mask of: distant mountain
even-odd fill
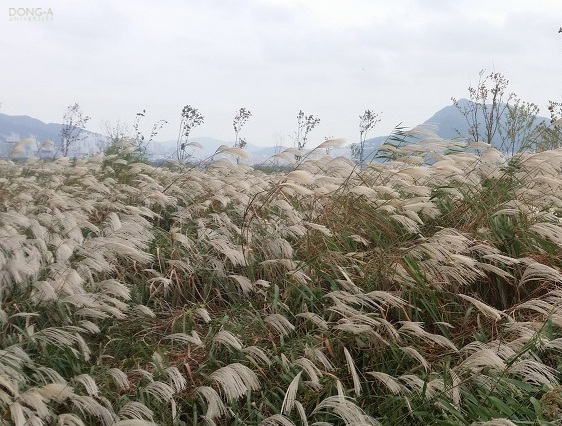
[[[33,137],[38,141],[52,140],[58,143],[60,139],[60,131],[63,124],[53,123],[45,123],[39,120],[25,115],[15,116],[0,113],[0,144],[6,144],[8,139],[13,140],[15,135],[21,139]],[[453,139],[461,137],[468,137],[468,123],[460,111],[453,105],[449,105],[438,111],[422,124],[434,125],[437,135],[445,139]],[[192,153],[194,159],[203,160],[212,156],[221,145],[233,146],[234,141],[225,141],[210,137],[191,137],[189,142],[198,142],[202,148],[193,147],[189,148]],[[148,148],[149,154],[155,158],[174,158],[176,147],[176,140],[167,141],[153,141]],[[252,162],[258,164],[265,162],[279,151],[279,147],[266,147],[247,144],[246,149],[252,157]],[[365,145],[366,158],[369,159],[384,142],[388,140],[389,136],[379,136],[366,140]],[[95,145],[96,141],[105,140],[104,136],[91,132],[87,132],[88,139],[85,144]],[[332,150],[332,155],[340,155],[351,156],[349,147]],[[84,146],[79,154],[86,154],[96,151],[92,146]],[[501,143],[501,137],[497,133],[492,143],[499,149]],[[550,122],[548,118],[538,116],[535,121],[535,125],[544,122]],[[463,107],[470,107],[470,101],[462,98],[458,103]],[[416,143],[416,138],[409,138],[408,142]],[[480,112],[479,121],[483,123],[483,117]],[[281,147],[282,151],[288,147]]]
[[[23,115],[17,116],[12,116],[5,114],[0,114],[0,156],[11,157],[27,157],[37,155],[48,157],[52,157],[58,150],[62,125],[57,123],[45,123],[35,118]],[[99,134],[84,130],[80,140],[73,144],[70,151],[70,155],[78,156],[94,154],[99,151],[99,146],[103,146],[104,142],[107,138]],[[55,143],[46,144],[47,140]]]
[[[50,140],[57,141],[60,137],[61,124],[49,123],[45,123],[39,120],[25,115],[17,116],[12,116],[0,113],[0,136],[9,136],[13,133],[18,134],[22,139],[33,135],[42,141],[45,140]]]
[[[45,123],[42,121],[32,117],[24,115],[13,116],[0,113],[0,137],[10,136],[12,133],[17,134],[22,138],[33,137],[40,141],[51,140],[56,142],[60,142],[60,132],[63,124],[58,123]],[[104,136],[100,134],[86,130],[84,130],[87,136],[104,138]]]
[[[469,126],[464,115],[458,109],[454,104],[445,107],[435,113],[422,124],[434,127],[437,135],[444,139],[469,138]],[[377,149],[387,140],[388,136],[380,136],[366,140],[366,151],[370,152]],[[501,137],[498,131],[492,140],[492,145],[499,149],[502,143]],[[550,119],[542,116],[537,116],[535,120],[534,126],[538,126],[542,122],[550,123]],[[485,132],[483,124],[484,120],[483,113],[480,111],[477,117],[481,124],[480,131],[483,136]],[[470,100],[464,99],[459,99],[459,105],[462,108],[470,107]],[[506,125],[506,120],[504,115],[501,124]],[[409,142],[415,142],[416,139],[410,138]],[[515,147],[516,150],[520,147]]]
[[[451,105],[441,109],[426,121],[425,124],[434,124],[438,126],[437,134],[444,139],[452,139],[462,137],[468,137],[469,127],[465,118],[455,105]],[[493,146],[500,148],[502,141],[499,132],[496,132],[492,141]],[[538,126],[542,122],[550,123],[550,119],[546,117],[538,116],[535,119],[534,126]],[[458,100],[460,108],[469,108],[471,101],[464,99]],[[484,117],[481,110],[477,116],[479,123],[484,123]],[[506,122],[505,114],[502,118],[500,125],[505,126]],[[483,135],[485,134],[484,126],[482,125],[479,132]]]

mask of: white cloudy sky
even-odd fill
[[[372,135],[386,133],[399,123],[415,126],[449,103],[451,96],[466,97],[468,85],[476,82],[481,68],[503,72],[510,81],[510,88],[526,100],[538,103],[545,115],[547,100],[562,100],[562,35],[557,32],[562,23],[562,0],[173,0],[160,2],[144,0],[112,0],[80,1],[44,0],[32,3],[12,0],[0,7],[0,113],[30,115],[47,122],[60,122],[66,106],[77,101],[92,118],[89,130],[102,131],[104,121],[120,119],[132,123],[135,113],[144,108],[148,113],[143,126],[147,133],[154,122],[162,117],[170,122],[162,131],[160,139],[176,139],[181,107],[190,103],[205,115],[205,122],[192,136],[211,136],[226,140],[233,139],[232,119],[236,110],[245,106],[254,114],[242,132],[250,144],[272,145],[277,135],[284,135],[288,145],[295,129],[298,110],[321,117],[320,126],[311,134],[310,141],[321,141],[326,136],[344,137],[353,142],[358,134],[358,115],[367,109],[383,112],[383,119]],[[53,11],[53,22],[9,22],[9,7],[41,7]]]

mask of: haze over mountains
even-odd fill
[[[35,118],[27,116],[13,116],[0,113],[0,144],[6,144],[8,140],[34,138],[38,141],[50,140],[58,142],[62,125],[58,123],[45,123]],[[468,135],[468,124],[465,118],[454,105],[449,105],[438,111],[426,120],[423,124],[431,124],[435,126],[436,132],[439,136],[445,139],[452,139]],[[197,159],[204,159],[213,155],[219,146],[224,145],[232,146],[234,141],[227,141],[205,136],[195,136],[190,138],[190,142],[198,142],[203,148],[193,148],[193,157]],[[176,140],[154,141],[147,149],[153,158],[173,158],[176,146]],[[259,146],[248,143],[246,149],[252,156],[252,163],[260,163],[265,161],[274,154],[288,147]],[[106,136],[92,132],[86,132],[88,144],[92,145],[91,149],[81,154],[87,154],[100,149],[99,141],[108,141]],[[379,136],[368,139],[365,146],[366,154],[375,151],[389,136]],[[349,144],[357,141],[357,135],[336,135],[347,139],[347,146],[331,151],[335,155],[350,156]],[[312,148],[322,142],[322,140],[316,140],[316,131],[311,131],[308,148]],[[501,143],[500,135],[496,135],[493,142],[497,148]],[[549,118],[537,116],[535,124],[545,121],[549,122]],[[470,101],[461,98],[460,105],[468,106]],[[376,128],[371,132],[376,132]]]

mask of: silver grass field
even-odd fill
[[[485,143],[470,145],[444,140],[418,127],[418,145],[384,144],[379,153],[383,160],[360,167],[343,157],[333,158],[324,153],[343,141],[331,139],[307,154],[290,149],[277,156],[294,164],[285,172],[266,173],[235,160],[248,154],[239,148],[221,148],[221,158],[200,166],[132,164],[122,157],[100,155],[83,159],[29,160],[23,163],[0,160],[0,424],[77,426],[220,425],[306,426],[343,425],[562,425],[562,150],[517,154],[509,159]]]

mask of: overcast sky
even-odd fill
[[[191,136],[210,136],[225,140],[233,140],[232,120],[237,109],[246,107],[254,114],[241,133],[250,144],[273,145],[281,135],[288,146],[295,129],[298,110],[321,117],[320,125],[310,134],[310,143],[321,142],[326,136],[343,137],[353,143],[358,137],[358,117],[366,108],[382,113],[382,121],[370,136],[385,134],[400,122],[409,127],[421,123],[450,102],[451,96],[466,97],[469,84],[477,82],[479,69],[501,71],[510,81],[510,89],[524,99],[537,103],[545,116],[547,100],[562,100],[562,35],[557,32],[562,23],[562,0],[529,0],[188,0],[164,1],[100,0],[85,2],[50,0],[35,2],[9,0],[0,9],[0,112],[13,115],[29,115],[47,122],[61,122],[66,106],[77,101],[92,119],[87,129],[102,132],[104,122],[119,120],[132,123],[136,112],[147,109],[142,128],[148,133],[155,120],[169,120],[158,139],[176,139],[182,106],[189,104],[199,109],[206,120]],[[53,21],[9,21],[10,7],[39,7],[52,10]]]

